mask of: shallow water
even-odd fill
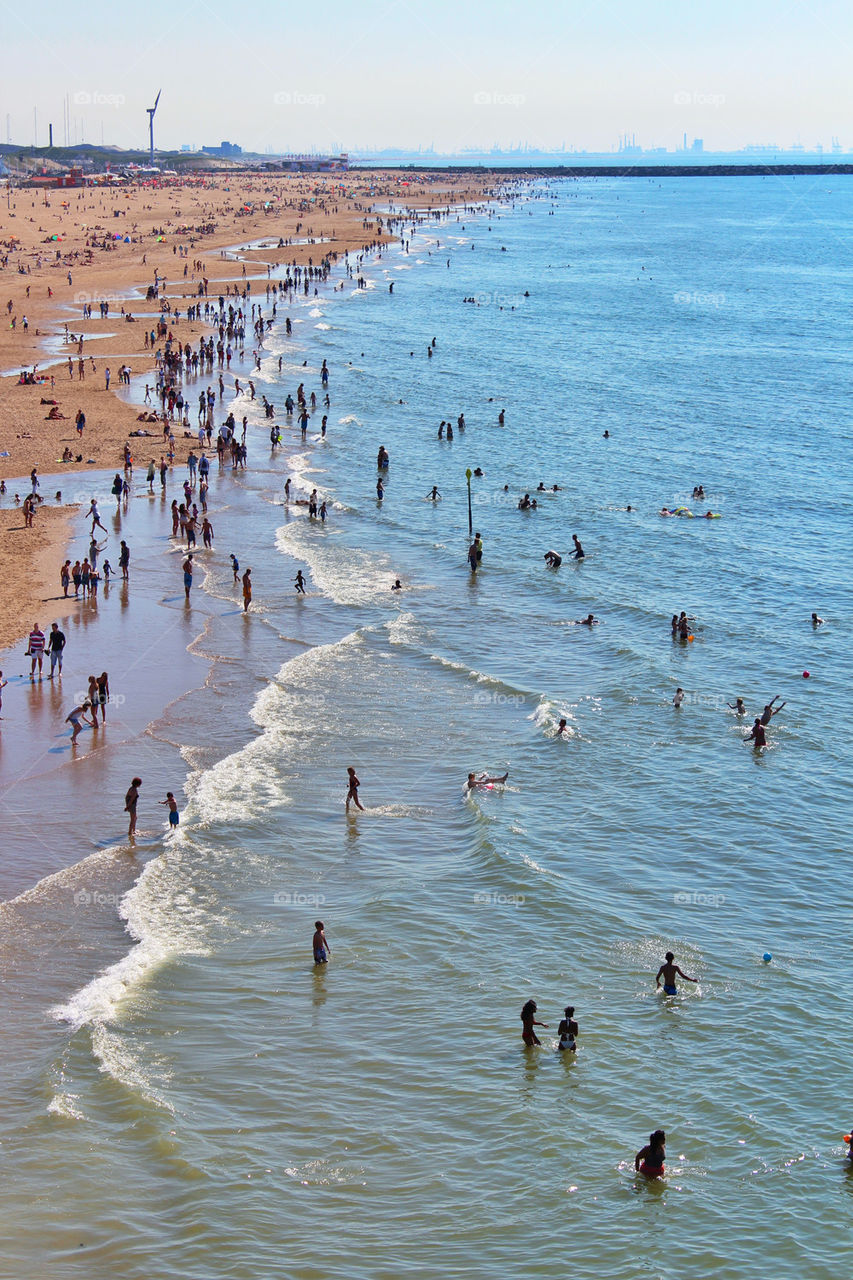
[[[215,478],[212,507],[217,550],[186,625],[211,668],[204,691],[158,711],[148,734],[157,781],[182,753],[188,772],[180,833],[162,853],[153,816],[137,883],[114,852],[8,908],[10,1033],[18,1065],[5,1123],[9,1274],[339,1277],[548,1275],[567,1254],[581,1276],[838,1276],[852,1251],[843,1230],[853,1181],[843,1167],[849,971],[843,913],[848,877],[844,816],[851,752],[837,725],[849,683],[850,332],[849,178],[542,182],[514,206],[442,224],[366,267],[370,288],[293,302],[294,340],[274,329],[257,387],[280,405],[299,380],[318,393],[322,358],[332,370],[328,437],[286,430],[283,454],[270,458],[261,406],[250,406],[250,470]],[[727,704],[740,694],[753,712],[777,692],[787,704],[756,755]],[[659,1124],[669,1133],[667,1180],[638,1186],[632,1155]],[[654,992],[654,975],[668,946],[699,985],[666,1002]],[[330,503],[325,526],[281,503],[284,474]],[[240,617],[226,554],[252,565],[257,609]],[[548,1027],[541,1050],[522,1049],[518,1010],[532,994]],[[576,1061],[553,1052],[561,1008],[572,1002],[581,1027]],[[485,557],[476,578],[467,571],[466,466]],[[687,505],[700,481],[719,520],[660,518],[661,505]],[[466,772],[510,768],[508,787],[464,797]],[[311,966],[310,936],[321,915],[333,949],[328,970]],[[343,816],[347,765],[357,766],[366,813]],[[672,643],[668,619],[681,608],[696,616],[692,644]],[[114,894],[120,905],[67,902],[66,882]],[[562,486],[528,513],[514,504],[541,481]],[[379,444],[392,455],[383,503],[374,501]],[[439,442],[437,423],[463,412],[467,429]],[[574,532],[587,550],[581,564],[568,558]],[[297,566],[309,578],[306,598],[292,591]],[[565,556],[559,571],[543,567],[549,547]],[[593,609],[599,628],[572,625]]]

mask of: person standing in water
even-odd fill
[[[774,703],[778,701],[781,695],[776,695],[764,708],[760,719],[763,726],[769,725],[772,718],[779,713],[786,704],[786,702],[782,702],[779,707],[774,707]]]
[[[665,962],[661,965],[656,977],[656,988],[660,987],[662,977],[664,994],[669,995],[677,995],[677,989],[675,982],[676,976],[681,976],[685,981],[696,984],[698,980],[685,974],[674,961],[674,956],[672,952],[666,952]]]
[[[766,733],[764,725],[760,717],[756,717],[751,731],[744,739],[745,743],[753,742],[756,751],[766,746]]]
[[[360,783],[356,775],[354,767],[350,766],[347,771],[348,773],[348,790],[346,799],[345,810],[348,814],[351,802],[355,804],[358,809],[364,811],[364,807],[360,802],[358,795],[358,790]]]
[[[168,818],[171,834],[179,826],[179,813],[177,803],[172,792],[170,791],[166,793],[166,799],[157,803],[167,806],[169,810]]]
[[[638,1152],[635,1157],[635,1170],[650,1179],[664,1176],[665,1145],[666,1139],[665,1131],[659,1129],[650,1135],[649,1143]]]
[[[576,1052],[576,1039],[579,1029],[578,1024],[574,1019],[574,1007],[568,1005],[564,1011],[564,1017],[561,1021],[558,1028],[559,1040],[558,1051]]]
[[[573,533],[572,538],[575,548],[574,557],[576,560],[580,560],[584,558],[585,554],[582,546],[577,535]]]
[[[536,1020],[537,1005],[535,1001],[531,999],[526,1002],[522,1008],[520,1016],[523,1025],[522,1038],[526,1047],[541,1046],[541,1042],[535,1034],[534,1027],[539,1026],[547,1029],[548,1025]]]
[[[139,795],[139,788],[142,784],[142,779],[138,777],[134,777],[126,794],[125,801],[125,811],[129,816],[128,836],[131,841],[135,841],[135,836],[137,817],[137,807]]]
[[[252,593],[251,568],[247,568],[242,577],[242,587],[244,606],[244,612],[248,612],[249,606],[252,599]]]
[[[315,922],[315,931],[312,940],[312,946],[314,959],[314,963],[319,965],[328,963],[328,959],[330,954],[330,948],[325,934],[323,922],[319,920]]]

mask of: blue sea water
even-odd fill
[[[206,561],[203,654],[212,664],[206,687],[159,718],[153,735],[181,748],[188,772],[180,833],[117,898],[112,958],[52,1000],[18,980],[28,1012],[19,1040],[24,1068],[6,1123],[8,1274],[230,1277],[548,1276],[567,1265],[584,1277],[838,1277],[853,1260],[847,1227],[853,1189],[840,1135],[850,1130],[848,862],[850,626],[850,390],[853,271],[848,177],[537,181],[487,212],[452,214],[363,266],[366,283],[292,303],[293,340],[275,325],[256,385],[279,406],[300,380],[321,399],[320,362],[331,369],[328,435],[319,439],[319,407],[304,447],[290,424],[282,453],[271,455],[259,402],[249,407],[250,469],[216,477],[212,491],[217,553]],[[657,1186],[637,1183],[632,1158],[655,1127],[667,1129],[668,1177]],[[667,949],[699,983],[663,1001],[653,979]],[[256,611],[240,618],[226,552],[253,566]],[[776,694],[785,702],[761,753],[741,741],[752,718]],[[282,501],[286,474],[303,499],[315,485],[329,506],[325,525]],[[563,1005],[574,1004],[581,1031],[576,1059],[554,1051]],[[485,545],[481,571],[470,574],[466,469],[475,467],[471,513]],[[543,1048],[524,1050],[518,1011],[529,996],[537,999]],[[467,772],[509,770],[508,786],[464,796]],[[314,918],[324,919],[333,954],[326,970],[310,964]],[[366,813],[344,816],[347,765],[357,768]],[[692,643],[672,642],[669,617],[683,609],[694,618]],[[391,455],[383,502],[375,500],[379,445]],[[516,507],[541,481],[550,488],[531,512]],[[661,518],[661,506],[691,508],[696,518]],[[292,590],[297,567],[309,580],[304,600]],[[739,695],[752,713],[741,721],[728,706]],[[74,972],[85,971],[85,945],[77,938]],[[575,533],[587,555],[570,558]]]

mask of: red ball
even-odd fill
[[[808,679],[810,675],[809,671],[804,671],[803,673],[803,677],[804,679]]]

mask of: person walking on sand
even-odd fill
[[[142,784],[142,779],[138,777],[134,777],[126,794],[125,801],[125,811],[129,816],[128,836],[131,841],[135,840],[136,825],[137,819],[137,806],[139,795],[139,788]]]
[[[251,568],[247,568],[242,577],[242,589],[244,606],[244,612],[248,612],[249,606],[252,599],[252,593]]]
[[[660,987],[662,977],[664,994],[671,996],[677,994],[677,988],[675,984],[675,977],[680,975],[685,981],[696,984],[698,980],[685,974],[674,961],[674,956],[672,952],[666,952],[665,962],[661,965],[656,977],[656,988]]]
[[[653,1179],[664,1176],[665,1145],[666,1139],[665,1131],[659,1129],[650,1135],[649,1142],[635,1155],[635,1172],[642,1173],[646,1178]]]
[[[319,920],[315,922],[315,931],[312,940],[312,947],[315,964],[319,965],[328,963],[328,959],[330,955],[330,948],[325,934],[323,922]]]
[[[348,814],[350,807],[350,802],[354,803],[358,809],[364,811],[364,807],[360,802],[358,795],[358,790],[360,783],[356,775],[354,767],[350,766],[347,771],[348,773],[348,790],[346,799],[345,810]]]
[[[45,636],[39,627],[35,622],[28,638],[28,647],[25,655],[31,657],[31,665],[30,680],[34,679],[37,664],[40,680],[42,675],[43,659],[45,648]]]
[[[520,1016],[523,1028],[522,1033],[523,1043],[528,1047],[538,1046],[542,1043],[535,1034],[534,1027],[539,1026],[547,1029],[548,1025],[536,1020],[537,1004],[532,998],[523,1005]]]
[[[186,600],[189,602],[193,579],[193,553],[189,553],[182,566],[185,595]]]
[[[61,677],[63,652],[66,642],[65,634],[59,629],[58,623],[54,622],[51,626],[51,631],[48,639],[47,648],[50,658],[50,668],[49,679],[53,679],[57,664]]]
[[[179,825],[179,813],[177,803],[172,792],[170,791],[166,793],[166,798],[157,803],[168,806],[169,812],[168,817],[171,835]]]

